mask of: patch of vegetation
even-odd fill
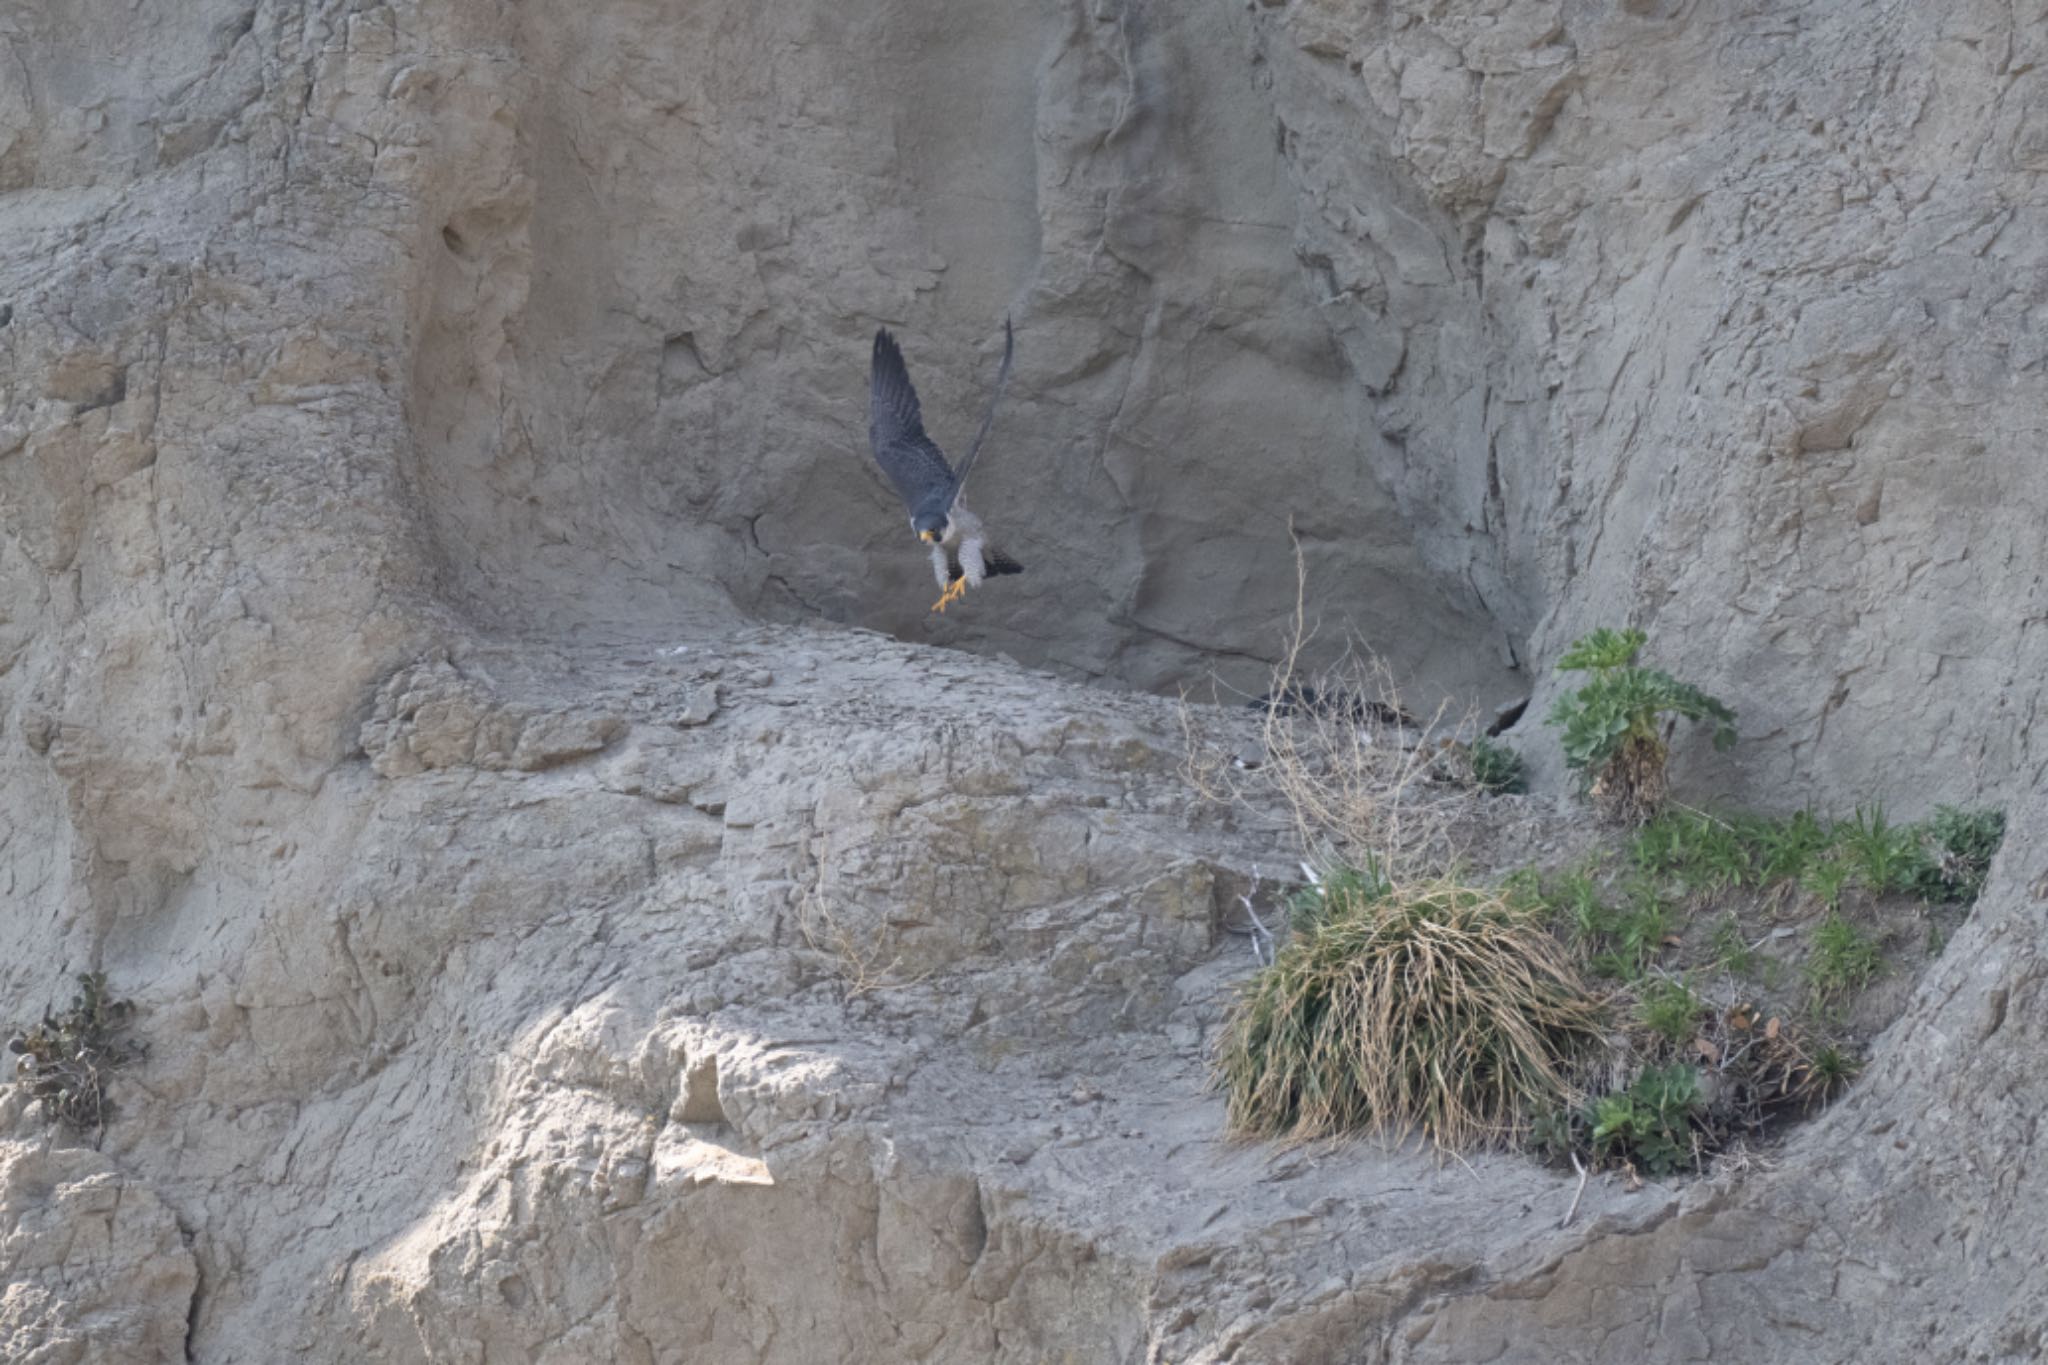
[[[1310,884],[1299,891],[1288,901],[1291,927],[1298,936],[1312,933],[1338,914],[1378,903],[1393,894],[1393,888],[1378,858],[1367,856],[1359,867],[1343,866],[1315,875]]]
[[[1754,831],[1708,813],[1683,807],[1656,816],[1637,831],[1628,848],[1629,860],[1642,874],[1672,878],[1687,893],[1719,891],[1742,887],[1756,881],[1756,861],[1752,848]]]
[[[1586,948],[1595,948],[1613,928],[1614,914],[1604,902],[1599,885],[1590,868],[1582,866],[1563,875],[1556,886],[1544,893],[1544,902],[1554,920],[1561,924],[1575,943]]]
[[[1510,747],[1484,736],[1473,739],[1467,751],[1472,784],[1477,790],[1494,795],[1521,793],[1526,790],[1524,762],[1520,754]]]
[[[1626,903],[1616,917],[1611,937],[1613,948],[1624,966],[1623,977],[1633,981],[1672,941],[1678,909],[1660,895],[1654,885],[1639,880],[1624,885]]]
[[[1561,671],[1588,672],[1591,679],[1574,693],[1558,697],[1546,722],[1561,729],[1567,766],[1585,775],[1595,800],[1612,817],[1638,825],[1655,815],[1665,801],[1668,745],[1665,735],[1677,719],[1712,722],[1714,747],[1725,750],[1736,741],[1735,712],[1695,686],[1635,663],[1647,636],[1639,629],[1616,631],[1602,627],[1575,642],[1556,665]]]
[[[1715,1077],[1710,1098],[1690,1116],[1689,1151],[1707,1155],[1766,1131],[1781,1115],[1806,1112],[1833,1101],[1861,1069],[1851,1038],[1865,1036],[1869,1020],[1844,1035],[1860,997],[1888,968],[1887,949],[1924,926],[1928,957],[1937,954],[1956,919],[1938,913],[1975,892],[2003,831],[2000,813],[1943,809],[1923,825],[1895,826],[1875,804],[1834,823],[1807,809],[1783,817],[1704,811],[1671,804],[1610,851],[1548,873],[1525,868],[1507,878],[1507,894],[1539,915],[1587,971],[1620,983],[1616,1001],[1631,1027],[1618,1036],[1608,1068],[1623,1075],[1674,1063],[1703,1066]],[[1614,1138],[1602,1152],[1625,1149],[1641,1127],[1640,1102],[1626,1089],[1541,1115],[1531,1131],[1534,1148],[1596,1159],[1594,1106],[1604,1102]],[[1669,1154],[1654,1140],[1640,1154],[1646,1170]],[[1768,1009],[1751,1003],[1750,990],[1772,1003]]]
[[[1680,979],[1665,977],[1648,982],[1640,992],[1636,1007],[1636,1019],[1643,1027],[1672,1047],[1678,1047],[1695,1036],[1697,1023],[1704,1011],[1704,1004],[1687,983]]]
[[[1798,1066],[1797,1092],[1809,1111],[1830,1102],[1855,1079],[1862,1069],[1862,1063],[1847,1049],[1831,1044],[1820,1047]]]
[[[1799,885],[1832,913],[1838,912],[1844,891],[1850,883],[1854,871],[1848,863],[1831,858],[1824,858],[1808,863],[1801,876]]]
[[[1805,971],[1816,1005],[1824,1008],[1839,1004],[1843,997],[1867,984],[1877,974],[1883,959],[1877,945],[1837,911],[1831,911],[1813,932]]]
[[[1654,1175],[1669,1175],[1699,1153],[1692,1137],[1694,1114],[1701,1106],[1698,1072],[1688,1064],[1646,1068],[1627,1091],[1608,1094],[1594,1101],[1588,1117],[1590,1139],[1595,1158],[1620,1157]]]
[[[1919,830],[1892,826],[1887,820],[1881,802],[1869,808],[1857,807],[1851,820],[1838,825],[1834,833],[1834,845],[1848,862],[1862,885],[1874,894],[1913,891],[1930,862],[1922,847]]]
[[[1680,806],[1667,809],[1640,826],[1626,848],[1627,863],[1641,876],[1656,879],[1679,894],[1705,897],[1746,889],[1801,889],[1829,910],[1839,908],[1845,893],[1854,886],[1875,895],[1913,895],[1930,904],[1968,904],[1974,900],[2003,835],[2004,813],[1993,810],[1967,811],[1942,806],[1925,825],[1892,826],[1881,804],[1857,808],[1849,819],[1828,825],[1808,809],[1783,818],[1721,814]]]
[[[1346,878],[1323,878],[1324,911],[1309,932],[1297,936],[1253,977],[1230,1008],[1216,1062],[1232,1128],[1244,1135],[1306,1139],[1368,1131],[1402,1134],[1416,1130],[1446,1150],[1513,1140],[1536,1113],[1568,1102],[1573,1059],[1600,1041],[1602,1008],[1533,911],[1498,893],[1445,881],[1351,893]]]
[[[1755,977],[1763,973],[1764,958],[1748,940],[1739,917],[1731,913],[1725,913],[1716,921],[1709,943],[1714,965],[1736,976]]]
[[[106,1094],[110,1074],[142,1055],[142,1045],[121,1039],[133,1016],[133,1002],[111,998],[102,972],[78,975],[78,991],[67,1010],[54,1014],[46,1012],[40,1024],[14,1035],[7,1046],[16,1059],[15,1085],[34,1097],[46,1121],[61,1123],[79,1135],[92,1134],[96,1143],[114,1107]]]
[[[1838,822],[1806,809],[1782,818],[1694,809],[1665,800],[1669,742],[1681,719],[1708,725],[1719,749],[1735,741],[1735,713],[1716,698],[1639,663],[1643,632],[1599,630],[1574,643],[1559,668],[1588,675],[1548,716],[1597,803],[1632,827],[1571,864],[1509,871],[1496,892],[1477,889],[1466,861],[1499,833],[1506,848],[1584,847],[1577,830],[1560,840],[1533,806],[1475,840],[1473,792],[1517,790],[1521,755],[1492,741],[1444,742],[1436,725],[1403,720],[1390,679],[1354,654],[1293,692],[1307,619],[1298,600],[1293,634],[1262,709],[1261,760],[1243,760],[1241,738],[1207,742],[1190,719],[1189,778],[1216,799],[1287,810],[1310,862],[1342,864],[1287,901],[1293,933],[1230,1005],[1214,1072],[1237,1134],[1302,1139],[1368,1131],[1420,1132],[1444,1148],[1524,1138],[1536,1148],[1658,1175],[1674,1174],[1834,1099],[1862,1069],[1857,1050],[1882,1023],[1891,992],[1865,993],[1890,964],[1914,957],[1922,927],[1931,956],[1978,894],[2005,829],[2001,813],[1943,808],[1923,825],[1895,826],[1875,803]],[[1340,700],[1372,693],[1389,698],[1379,710]],[[1591,993],[1579,973],[1617,983]]]
[[[1577,1110],[1561,1109],[1546,1113],[1532,1132],[1532,1145],[1556,1158],[1576,1151],[1587,1150],[1596,1162],[1619,1161],[1655,1176],[1671,1175],[1688,1164],[1695,1165],[1712,1148],[1697,1135],[1696,1124],[1705,1114],[1697,1070],[1686,1063],[1645,1068],[1629,1087],[1599,1096]]]
[[[1801,810],[1785,820],[1758,819],[1749,826],[1758,856],[1758,880],[1761,885],[1798,882],[1813,862],[1828,850],[1832,837],[1812,810]]]
[[[2002,810],[1968,810],[1941,805],[1922,830],[1926,860],[1917,868],[1913,890],[1924,900],[1933,903],[1973,904],[1980,893],[1993,857],[2003,842],[2006,820]]]

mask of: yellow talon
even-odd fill
[[[965,576],[953,580],[945,590],[941,597],[930,609],[934,612],[943,613],[947,606],[964,597],[967,585]]]

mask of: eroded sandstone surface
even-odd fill
[[[57,1141],[18,1097],[0,1104],[0,1354],[28,1361],[2031,1359],[2040,1353],[2042,804],[2048,326],[2048,12],[2039,4],[1420,3],[413,3],[78,3],[0,8],[0,999],[25,1020],[103,969],[149,1042],[98,1152]],[[1174,704],[1116,688],[1259,687],[1294,591],[1291,520],[1327,627],[1363,634],[1419,696],[1484,707],[1534,688],[1564,640],[1599,621],[1644,624],[1662,661],[1737,704],[1746,741],[1727,758],[1684,752],[1693,779],[1757,805],[1977,799],[2012,811],[1992,884],[1848,1099],[1758,1169],[1679,1189],[1594,1183],[1565,1228],[1573,1182],[1514,1159],[1227,1147],[1202,1051],[1247,949],[1223,924],[1253,872],[1294,856],[1281,822],[1202,805],[1181,780]],[[863,451],[866,338],[897,327],[942,441],[972,424],[1006,311],[1018,321],[1018,369],[975,498],[1031,570],[931,619],[929,574]]]

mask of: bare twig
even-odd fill
[[[1559,1227],[1562,1229],[1569,1226],[1575,1215],[1588,1182],[1590,1170],[1582,1164],[1577,1153],[1573,1151],[1571,1155],[1572,1162],[1579,1175],[1579,1182],[1570,1206]]]
[[[1247,893],[1240,894],[1237,898],[1244,909],[1249,921],[1248,933],[1255,959],[1263,966],[1270,966],[1275,959],[1276,945],[1274,937],[1255,910],[1253,898],[1257,895],[1260,885],[1260,875],[1258,867],[1254,863],[1252,883]]]
[[[929,969],[899,980],[895,974],[904,961],[900,953],[884,964],[880,947],[864,947],[839,919],[816,888],[809,889],[798,906],[798,928],[809,947],[837,960],[848,1002],[866,995],[909,988],[922,982],[932,974]]]

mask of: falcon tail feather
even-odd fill
[[[989,578],[998,576],[1020,574],[1025,572],[1024,566],[998,551],[992,550],[984,550],[984,577]],[[957,580],[964,576],[964,571],[956,561],[949,566],[949,580]]]

